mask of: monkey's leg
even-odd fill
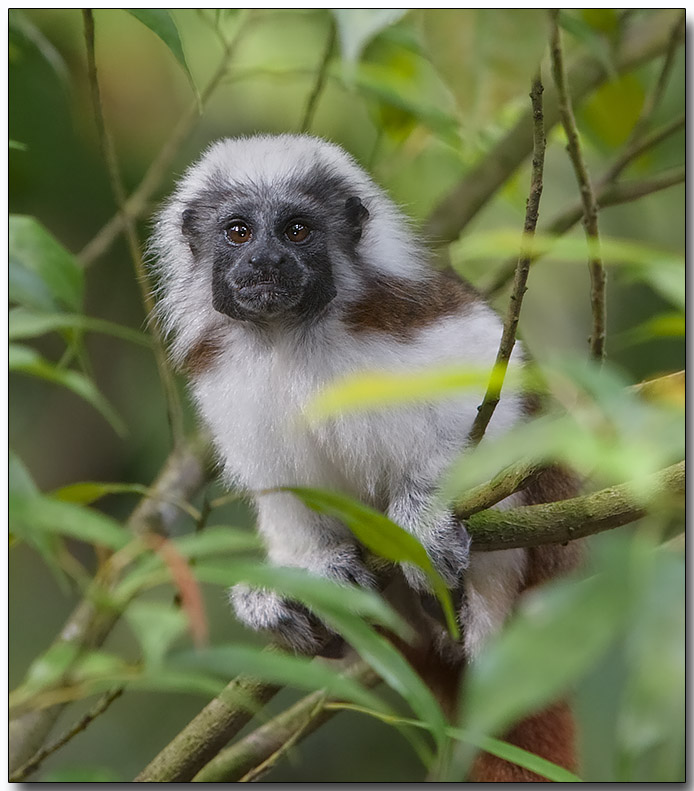
[[[522,748],[571,771],[576,771],[575,738],[575,730],[573,718],[567,702],[559,702],[523,720],[515,726],[504,736],[503,740]],[[475,761],[470,777],[470,782],[550,782],[545,778],[526,769],[486,753],[481,753]]]

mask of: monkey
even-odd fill
[[[426,245],[403,213],[350,155],[334,143],[310,136],[284,134],[222,139],[212,144],[185,173],[155,218],[149,255],[158,281],[156,315],[169,339],[172,363],[186,372],[197,410],[211,433],[227,484],[249,492],[272,491],[256,498],[257,524],[271,564],[302,568],[309,573],[370,588],[378,584],[372,563],[348,529],[337,520],[314,512],[280,487],[307,486],[339,490],[381,511],[419,540],[439,574],[455,593],[463,640],[455,645],[425,612],[435,653],[446,664],[473,660],[510,614],[524,588],[541,581],[545,568],[570,566],[560,548],[471,553],[469,532],[438,495],[439,481],[466,444],[483,392],[466,391],[446,399],[377,411],[346,414],[318,423],[302,419],[313,398],[326,386],[355,372],[384,371],[415,374],[437,364],[492,368],[502,331],[501,319],[470,284],[432,268]],[[237,585],[230,595],[238,619],[251,629],[268,631],[297,652],[318,653],[334,635],[307,608],[274,592]],[[497,437],[529,416],[525,395],[511,390],[500,399],[485,435]],[[403,563],[400,572],[407,588],[426,601],[430,586],[420,569]],[[497,507],[533,501],[533,494],[516,493]],[[522,366],[526,354],[517,342],[510,366]],[[535,503],[548,494],[537,490]]]

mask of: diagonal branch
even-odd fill
[[[583,155],[567,83],[561,38],[558,21],[558,9],[551,12],[552,23],[550,52],[553,76],[558,96],[558,104],[561,121],[568,140],[567,148],[576,176],[583,206],[583,218],[589,250],[589,267],[591,279],[591,303],[593,324],[590,342],[592,356],[601,362],[605,357],[606,315],[606,273],[601,257],[598,227],[598,206]]]
[[[605,489],[596,493],[567,500],[540,505],[525,506],[503,511],[491,509],[473,515],[465,522],[472,539],[471,550],[486,551],[564,543],[624,525],[640,519],[666,495],[679,497],[685,493],[685,462],[682,461],[639,482],[640,497],[636,495],[633,482]]]
[[[542,194],[545,151],[546,146],[542,100],[543,87],[539,75],[533,79],[530,95],[533,114],[533,152],[530,191],[526,206],[526,211],[521,249],[515,271],[514,283],[504,323],[500,344],[488,386],[482,403],[479,407],[469,435],[469,443],[474,446],[480,442],[499,401],[506,372],[516,340],[517,329],[531,261],[530,249],[537,224],[540,200]]]
[[[426,235],[435,244],[443,245],[456,240],[462,231],[530,154],[532,135],[532,112],[524,112],[514,126],[435,208],[424,227]],[[663,10],[652,13],[628,26],[624,36],[614,55],[614,63],[617,73],[626,73],[667,51],[670,44],[673,20],[679,16],[679,11]],[[577,103],[609,78],[603,63],[595,57],[582,57],[568,68],[568,91]],[[559,120],[558,106],[556,94],[548,85],[544,100],[545,129],[548,134]],[[680,45],[685,38],[681,34],[677,40]]]

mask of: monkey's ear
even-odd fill
[[[188,242],[190,248],[193,255],[197,255],[199,250],[199,238],[198,217],[194,209],[190,208],[185,208],[181,215],[181,229]]]
[[[354,196],[347,199],[345,205],[347,220],[351,229],[352,229],[354,242],[358,242],[361,237],[364,223],[369,218],[369,212],[358,197]]]

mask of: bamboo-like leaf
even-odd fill
[[[33,217],[22,215],[10,215],[9,224],[9,299],[30,308],[49,310],[67,308],[73,311],[79,311],[82,305],[84,290],[84,275],[75,258]]]
[[[140,345],[151,346],[151,341],[145,334],[120,325],[115,323],[78,314],[62,313],[46,313],[21,307],[10,309],[9,316],[9,328],[8,335],[10,340],[16,340],[37,337],[57,330],[74,329],[90,331],[114,336]]]
[[[113,549],[122,549],[131,539],[129,533],[113,519],[91,509],[56,500],[44,495],[29,496],[11,492],[9,496],[9,510],[11,522],[20,524],[26,532],[40,531],[59,534]]]
[[[97,409],[117,433],[122,436],[128,432],[122,420],[109,403],[88,378],[77,371],[61,368],[51,363],[30,347],[18,344],[11,344],[9,348],[9,369],[34,376],[53,383],[61,385],[71,390]]]
[[[236,644],[210,647],[203,651],[182,652],[170,658],[168,665],[181,671],[189,668],[219,676],[225,679],[237,674],[244,674],[270,683],[287,684],[295,688],[311,691],[325,690],[328,695],[343,697],[347,700],[373,707],[377,710],[387,712],[389,708],[378,695],[364,688],[360,684],[328,666],[313,659]]]
[[[140,8],[136,9],[125,9],[160,38],[171,52],[182,67],[188,78],[196,96],[199,102],[199,94],[191,72],[187,63],[179,32],[173,17],[169,11],[164,9],[149,9]]]
[[[375,554],[398,563],[407,562],[415,565],[424,571],[443,609],[450,633],[457,638],[459,634],[455,615],[450,595],[445,583],[433,566],[424,548],[415,537],[382,514],[342,494],[318,489],[295,487],[287,487],[286,490],[291,492],[301,499],[304,504],[313,510],[339,519],[349,528],[360,542]]]
[[[172,643],[186,630],[187,624],[186,615],[180,610],[176,609],[171,605],[155,602],[138,602],[133,603],[125,610],[124,617],[134,632],[142,649],[146,667],[150,670],[157,669],[162,665],[164,657]]]
[[[343,60],[345,64],[348,78],[353,77],[355,67],[368,43],[372,40],[382,31],[399,20],[406,14],[408,10],[390,9],[363,9],[352,8],[348,9],[332,9],[337,26]]]

